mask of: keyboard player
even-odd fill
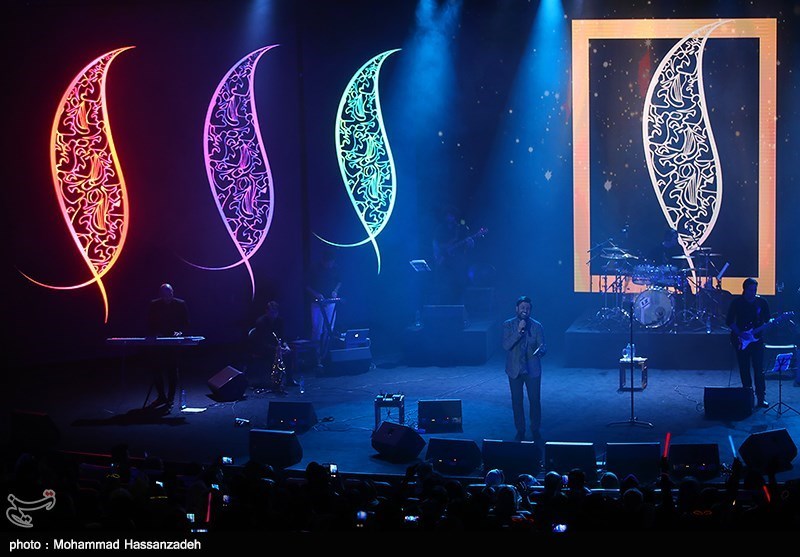
[[[188,308],[185,300],[175,297],[173,287],[167,283],[163,283],[159,289],[159,297],[150,301],[147,319],[148,335],[154,337],[165,337],[182,336],[189,326],[189,317]],[[158,396],[151,406],[172,408],[177,388],[180,350],[178,347],[160,346],[149,346],[151,368],[153,376],[153,384]]]
[[[339,291],[342,285],[341,278],[333,252],[325,251],[319,262],[311,271],[308,282],[307,291],[314,297],[310,304],[311,316],[311,341],[316,345],[318,352],[318,365],[320,365],[326,354],[335,325],[336,315],[336,304],[339,299]]]

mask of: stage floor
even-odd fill
[[[317,371],[304,375],[305,393],[293,386],[286,398],[248,388],[242,401],[218,403],[209,398],[208,379],[231,362],[223,355],[199,354],[185,365],[182,378],[189,407],[203,411],[182,414],[178,408],[165,416],[141,411],[149,382],[141,370],[129,365],[123,373],[116,361],[97,364],[65,365],[13,373],[3,406],[6,413],[14,409],[47,413],[62,435],[57,447],[64,450],[106,454],[117,444],[127,443],[132,456],[154,455],[167,461],[207,463],[222,455],[231,456],[237,464],[249,459],[249,430],[266,427],[269,404],[276,400],[311,402],[319,421],[312,429],[298,436],[303,452],[302,460],[290,469],[303,470],[310,461],[337,463],[342,473],[403,474],[408,464],[386,462],[372,447],[375,396],[381,393],[402,393],[405,397],[405,425],[417,426],[417,402],[423,399],[458,399],[462,401],[463,432],[421,435],[427,444],[434,437],[475,440],[479,447],[484,439],[511,440],[515,433],[511,414],[508,383],[503,370],[503,353],[499,352],[483,365],[442,367],[407,366],[397,357],[376,355],[370,370],[356,374],[332,375]],[[592,442],[598,462],[604,460],[606,443],[663,443],[669,432],[673,443],[717,443],[721,461],[728,464],[733,457],[731,445],[737,449],[751,434],[785,428],[793,439],[800,439],[800,418],[796,412],[777,413],[759,410],[739,421],[709,419],[704,415],[704,387],[738,387],[738,373],[730,367],[717,369],[664,369],[652,361],[646,388],[639,392],[619,392],[619,369],[566,366],[562,355],[552,353],[545,358],[542,387],[544,441]],[[782,401],[800,410],[800,390],[791,379],[782,381]],[[778,380],[768,379],[768,402],[778,402]],[[394,422],[400,419],[396,408],[382,409],[380,418]],[[652,428],[626,424],[609,425],[634,419],[652,423]],[[9,439],[7,414],[2,421],[4,439]],[[795,470],[783,472],[778,479],[795,478]],[[237,426],[237,417],[250,422]],[[418,457],[425,459],[425,447]]]

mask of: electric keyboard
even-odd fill
[[[152,346],[190,346],[197,345],[206,338],[202,336],[172,336],[168,337],[112,337],[106,339],[106,343],[110,345],[129,345]]]
[[[333,304],[344,301],[343,300],[343,298],[339,297],[328,297],[324,298],[317,298],[313,301],[321,305]]]

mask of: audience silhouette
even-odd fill
[[[4,470],[5,491],[22,501],[40,499],[45,489],[57,492],[58,504],[50,511],[32,511],[33,531],[164,533],[207,531],[326,532],[360,530],[384,531],[467,532],[519,530],[549,536],[634,532],[737,532],[794,530],[800,519],[800,485],[796,479],[778,483],[772,470],[764,475],[734,459],[721,482],[704,482],[693,476],[671,478],[667,460],[662,458],[660,478],[646,485],[630,473],[621,480],[614,470],[601,471],[597,485],[588,485],[585,471],[574,467],[565,474],[549,469],[539,481],[534,474],[521,474],[508,482],[502,469],[488,470],[483,477],[449,477],[436,471],[431,462],[410,464],[404,477],[333,473],[328,465],[311,461],[303,471],[277,469],[252,460],[241,466],[224,465],[219,458],[211,463],[167,463],[156,457],[131,458],[125,445],[117,445],[102,462],[98,455],[80,457],[56,452],[19,452]]]

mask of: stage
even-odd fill
[[[514,436],[507,379],[503,371],[503,353],[499,350],[481,365],[429,366],[408,365],[401,354],[374,354],[372,365],[366,371],[336,374],[313,370],[304,374],[305,393],[291,386],[286,397],[247,386],[240,400],[215,403],[207,381],[227,366],[239,367],[234,355],[199,346],[184,363],[181,378],[189,408],[164,413],[142,408],[150,379],[132,358],[123,369],[119,360],[68,364],[16,371],[10,378],[10,389],[5,390],[3,433],[7,442],[13,442],[12,433],[34,437],[42,432],[33,425],[29,431],[10,431],[9,411],[34,412],[44,416],[59,434],[52,447],[59,450],[106,455],[118,444],[127,444],[132,458],[157,457],[175,463],[209,463],[222,456],[230,456],[236,466],[250,460],[252,431],[266,429],[272,403],[296,402],[312,410],[317,420],[306,430],[295,434],[302,454],[285,471],[303,471],[310,461],[337,463],[341,474],[402,475],[411,462],[426,458],[433,439],[471,440],[481,449],[486,440],[510,441]],[[658,357],[651,356],[647,388],[633,393],[619,390],[618,355],[621,340],[610,346],[609,365],[588,367],[567,364],[574,349],[549,353],[542,364],[543,440],[535,445],[542,452],[548,443],[588,443],[599,467],[603,467],[608,443],[663,443],[669,433],[673,444],[714,445],[724,466],[750,435],[785,429],[793,439],[800,439],[800,418],[794,411],[780,414],[759,409],[742,417],[709,418],[703,405],[706,387],[738,387],[738,375],[730,366],[710,369],[658,365]],[[418,409],[420,400],[459,400],[462,412],[460,432],[416,433],[425,441],[418,455],[405,462],[391,462],[372,446],[372,435],[375,428],[375,398],[382,393],[404,395],[404,426],[414,431],[419,425]],[[800,390],[792,380],[782,380],[782,402],[800,409]],[[389,405],[379,409],[379,421],[400,422],[399,408]],[[777,402],[779,382],[772,376],[767,382],[767,400]],[[481,479],[483,462],[460,475]],[[626,423],[632,418],[653,424],[647,428]],[[795,478],[795,469],[780,473],[779,479]]]

